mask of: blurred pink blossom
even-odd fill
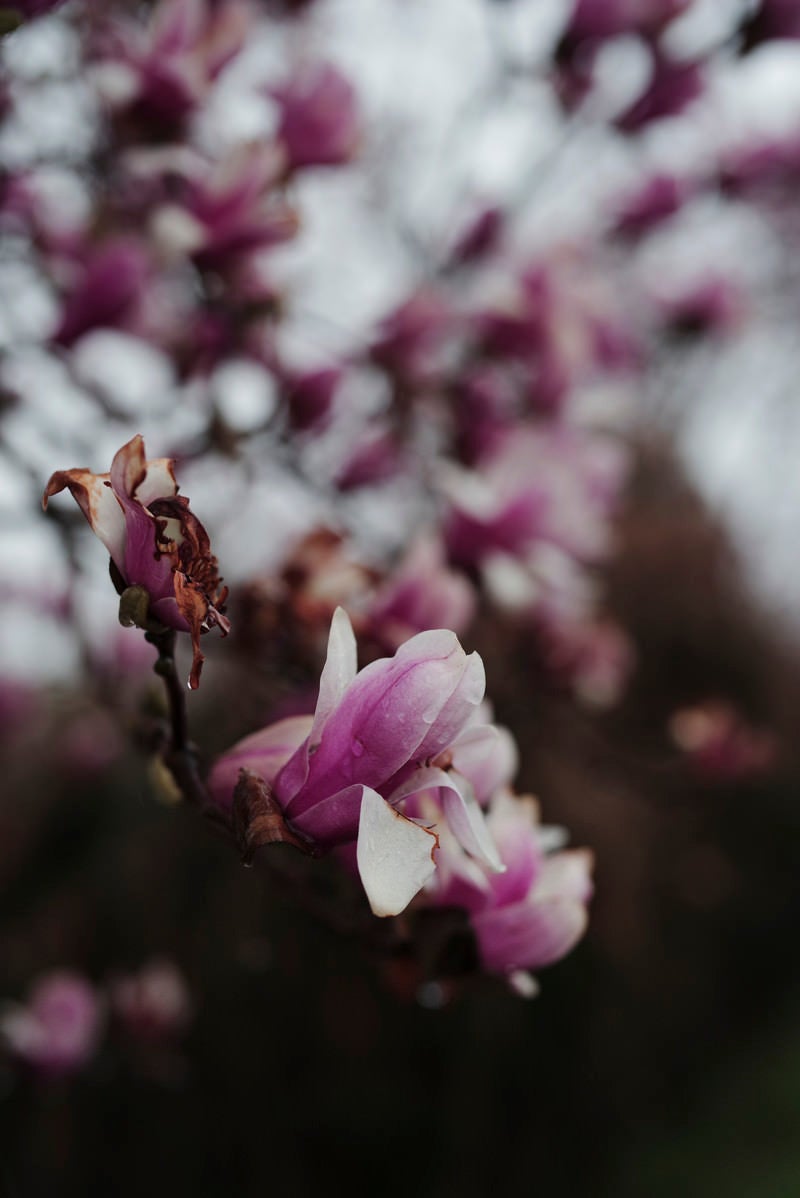
[[[130,1034],[143,1040],[160,1041],[174,1037],[184,1031],[192,1017],[192,1003],[186,983],[179,969],[170,960],[158,959],[147,964],[137,973],[118,976],[111,981],[109,989],[112,1010]]]
[[[331,166],[346,163],[355,155],[359,138],[358,110],[355,93],[349,81],[333,66],[325,64],[301,68],[286,84],[268,89],[269,93],[279,106],[278,140],[285,150],[290,171],[313,166]]]
[[[393,650],[415,633],[434,628],[450,628],[458,635],[465,631],[474,615],[476,600],[473,587],[464,576],[447,567],[443,544],[434,535],[427,535],[415,541],[404,558],[376,594],[368,609],[368,625],[374,637]]]
[[[33,987],[25,1005],[11,1006],[0,1017],[0,1033],[14,1056],[41,1074],[52,1076],[69,1073],[80,1069],[89,1063],[97,1047],[102,1023],[102,1009],[96,992],[86,979],[75,973],[60,971],[42,976]]]

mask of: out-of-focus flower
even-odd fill
[[[252,261],[253,256],[293,237],[298,227],[297,216],[276,190],[285,160],[275,145],[240,145],[225,158],[211,167],[204,161],[194,161],[179,182],[183,193],[179,203],[171,202],[156,209],[152,221],[153,232],[161,248],[169,254],[188,254],[200,268],[230,274],[231,269]]]
[[[0,19],[6,14],[15,15],[24,19],[31,19],[45,15],[63,4],[66,0],[7,0],[0,3]]]
[[[370,349],[370,356],[373,361],[406,384],[414,385],[428,381],[436,375],[441,349],[452,326],[452,318],[448,304],[442,295],[428,288],[417,292],[381,321],[377,335]]]
[[[721,187],[727,194],[748,198],[764,189],[786,189],[793,195],[800,184],[800,134],[794,132],[789,135],[740,148],[724,156],[719,173]]]
[[[610,520],[626,473],[627,457],[621,446],[608,439],[564,427],[519,427],[500,441],[495,451],[481,463],[481,473],[451,472],[442,482],[451,505],[444,532],[452,560],[469,567],[477,564],[493,553],[502,552],[521,557],[538,542],[545,542],[584,562],[604,557],[610,542]]]
[[[97,328],[117,328],[137,331],[143,319],[143,308],[152,271],[150,257],[143,244],[131,237],[119,237],[93,248],[88,248],[77,264],[77,276],[68,288],[62,302],[61,317],[53,338],[58,344],[69,347],[87,333]]]
[[[741,327],[747,311],[746,302],[741,287],[732,280],[720,277],[702,280],[683,292],[662,299],[660,305],[662,318],[670,331],[684,335],[694,335],[709,334],[724,335],[732,333]]]
[[[150,1041],[164,1041],[184,1031],[192,1016],[192,1005],[186,982],[177,967],[169,960],[155,960],[144,966],[137,974],[121,975],[111,981],[109,988],[111,1007],[128,1032],[140,1039]]]
[[[545,666],[554,679],[563,679],[572,689],[579,700],[591,707],[608,708],[618,702],[634,666],[635,656],[633,645],[621,627],[609,619],[574,620],[544,606],[538,613],[538,629]]]
[[[228,0],[223,4],[214,4],[212,0],[164,0],[155,6],[146,28],[131,21],[119,21],[108,25],[95,70],[95,83],[111,108],[122,112],[146,125],[149,134],[159,140],[171,135],[203,101],[220,72],[242,47],[251,23],[250,6],[237,0]]]
[[[460,635],[468,626],[474,613],[476,600],[473,587],[464,576],[448,568],[446,564],[443,544],[433,534],[417,539],[404,559],[377,593],[369,607],[368,620],[370,631],[382,643],[393,650],[415,633],[435,628],[447,627]]]
[[[102,1023],[102,1009],[95,990],[86,979],[75,973],[58,971],[42,976],[34,986],[25,1005],[11,1006],[0,1016],[0,1033],[14,1056],[40,1073],[51,1076],[73,1072],[88,1064],[96,1050]]]
[[[391,429],[382,422],[377,422],[366,429],[352,447],[334,475],[337,488],[344,492],[385,481],[397,475],[403,465],[403,456],[396,437]]]
[[[674,713],[669,722],[669,732],[674,743],[688,758],[699,774],[706,778],[723,781],[743,779],[764,772],[774,764],[777,750],[776,738],[769,731],[753,727],[741,713],[726,701],[710,700],[695,706],[684,708]]]
[[[634,103],[615,118],[616,127],[624,133],[634,133],[654,121],[681,114],[687,107],[701,96],[705,87],[704,73],[698,62],[673,60],[660,50],[652,50],[652,72],[646,88]]]
[[[223,613],[227,589],[222,587],[206,530],[189,509],[188,499],[177,495],[178,487],[170,459],[145,460],[143,438],[137,435],[116,453],[109,474],[96,474],[83,468],[54,472],[47,485],[42,503],[46,507],[49,498],[68,487],[93,530],[107,548],[124,587],[141,587],[148,593],[148,618],[191,635],[193,651],[190,687],[197,688],[204,658],[199,645],[200,634],[217,625],[225,636],[230,625]]]
[[[625,237],[636,238],[648,233],[680,211],[691,195],[693,190],[690,183],[671,174],[659,173],[650,178],[637,190],[626,197],[619,207],[614,222],[614,229]]]
[[[342,378],[342,368],[329,367],[303,372],[284,372],[283,387],[286,398],[290,425],[297,431],[320,431],[325,428],[331,418],[336,391]]]
[[[532,798],[519,798],[502,788],[493,796],[487,821],[505,867],[504,873],[490,873],[468,857],[448,833],[443,831],[436,854],[437,869],[426,889],[425,896],[433,905],[465,908],[476,939],[481,965],[489,972],[505,975],[512,987],[525,996],[533,996],[538,988],[530,972],[560,960],[576,945],[587,926],[587,905],[592,893],[592,856],[587,850],[549,851],[560,838],[552,834],[557,830],[540,827],[537,803]]]
[[[279,106],[278,140],[285,149],[290,171],[313,166],[332,166],[349,162],[356,152],[359,135],[358,111],[355,93],[349,81],[334,67],[324,64],[302,69],[284,85],[269,89],[269,93]]]
[[[505,220],[505,215],[501,207],[491,206],[482,210],[466,227],[457,239],[449,257],[449,264],[453,266],[470,264],[480,260],[496,249],[501,237]]]
[[[347,614],[339,608],[332,621],[327,657],[314,716],[286,719],[246,738],[217,761],[208,783],[216,802],[230,808],[241,769],[251,770],[267,783],[290,828],[320,850],[340,848],[355,862],[374,914],[386,916],[400,913],[433,873],[437,831],[403,814],[404,801],[433,787],[440,796],[443,815],[460,844],[489,868],[502,868],[486,829],[473,786],[454,763],[461,739],[474,746],[476,735],[490,755],[499,733],[486,726],[477,731],[472,722],[484,693],[483,665],[477,654],[466,655],[452,631],[438,630],[421,633],[405,643],[392,658],[377,659],[357,674],[355,640]]]
[[[638,34],[649,37],[655,36],[673,19],[688,7],[692,0],[575,0],[572,11],[562,38],[562,44],[572,44],[588,39],[595,40],[606,39],[627,34]]]
[[[770,40],[793,39],[800,39],[800,7],[796,0],[760,0],[758,6],[742,27],[743,41],[743,50],[747,52]]]

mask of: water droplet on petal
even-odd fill
[[[354,756],[359,757],[363,755],[364,751],[364,745],[362,741],[357,738],[354,738],[351,745],[351,750]]]

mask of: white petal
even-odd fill
[[[364,786],[357,845],[357,862],[360,876],[373,913],[378,916],[398,915],[431,877],[435,869],[433,854],[437,841],[436,835],[397,812],[374,790]]]
[[[505,869],[483,813],[468,780],[454,770],[446,770],[433,766],[419,768],[389,796],[393,802],[398,802],[404,798],[428,788],[440,788],[442,805],[449,829],[464,849],[494,872],[501,874]]]
[[[357,646],[351,623],[345,610],[338,606],[332,619],[328,643],[327,657],[320,680],[319,695],[313,724],[308,743],[313,745],[319,742],[324,724],[357,673]]]

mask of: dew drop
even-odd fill
[[[358,738],[354,738],[351,744],[351,750],[354,756],[361,757],[364,752],[364,744]]]

